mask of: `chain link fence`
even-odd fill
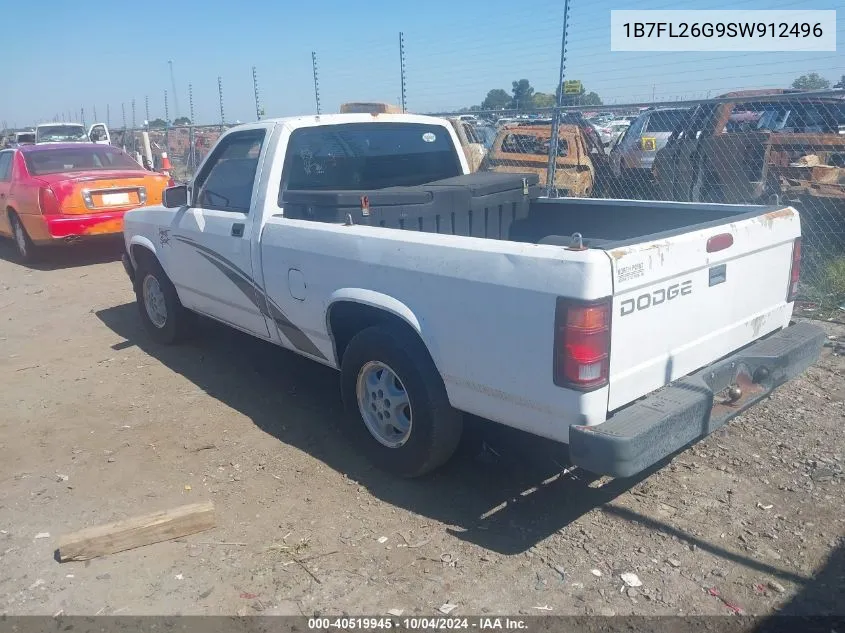
[[[800,309],[806,314],[829,318],[845,309],[845,90],[805,93],[795,90],[756,90],[735,92],[711,99],[595,106],[441,113],[457,134],[471,169],[536,174],[546,195],[713,203],[793,206],[801,213],[804,242]],[[155,168],[161,168],[161,153],[168,153],[176,180],[189,180],[222,133],[231,126],[185,126],[148,130]],[[143,157],[142,128],[113,131],[113,143]],[[550,130],[557,122],[558,137],[555,143]]]
[[[157,129],[135,128],[112,130],[112,144],[121,147],[143,161],[145,156],[143,133],[147,132],[149,136],[150,148],[153,158],[153,168],[158,170],[162,169],[162,154],[166,153],[172,165],[171,173],[177,181],[189,180],[222,133],[232,126],[219,124],[216,125],[198,126],[189,125]]]
[[[562,109],[559,114],[556,159],[551,161],[554,109],[444,114],[456,130],[472,169],[536,173],[548,196],[594,197],[712,203],[792,206],[801,213],[804,240],[800,310],[823,318],[845,311],[845,94],[842,90],[814,93],[786,90],[740,91],[707,100]]]

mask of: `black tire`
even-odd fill
[[[395,475],[407,478],[418,477],[430,472],[447,462],[454,453],[461,438],[463,423],[462,414],[450,406],[443,381],[425,346],[415,333],[405,326],[389,323],[365,329],[356,335],[347,346],[341,362],[341,385],[343,400],[349,415],[352,431],[369,460],[381,469]],[[402,446],[391,448],[379,442],[369,430],[359,409],[356,389],[359,373],[371,360],[384,363],[396,374],[405,388],[412,410],[410,435]]]
[[[135,289],[137,303],[144,328],[153,340],[161,344],[170,345],[178,343],[186,339],[192,331],[196,320],[194,314],[182,306],[175,288],[157,260],[151,256],[141,258],[137,264]],[[163,296],[166,313],[166,317],[162,325],[156,325],[149,314],[145,303],[144,292],[144,285],[147,277],[152,277],[157,282]]]
[[[27,233],[25,228],[15,212],[9,212],[9,219],[13,235],[13,239],[17,253],[18,261],[25,264],[31,263],[37,260],[39,254],[37,248]]]

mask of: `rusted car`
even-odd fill
[[[726,203],[769,202],[774,199],[801,200],[820,198],[845,202],[845,135],[838,133],[845,110],[845,100],[827,97],[791,96],[793,90],[758,90],[729,93],[721,97],[743,97],[741,101],[722,103],[705,103],[693,108],[673,133],[654,161],[653,172],[661,198],[670,200]]]
[[[559,126],[559,137],[554,187],[558,196],[579,197],[590,197],[594,192],[601,174],[605,172],[607,158],[598,136],[588,123],[567,122]],[[511,124],[500,129],[489,152],[483,162],[481,170],[517,173],[533,172],[538,174],[541,186],[546,187],[551,137],[551,125]]]
[[[461,147],[466,157],[471,172],[478,171],[487,153],[487,149],[484,145],[481,135],[477,132],[474,123],[461,117],[453,117],[448,119],[452,126],[460,142]]]

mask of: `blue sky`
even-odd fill
[[[149,97],[151,118],[164,117],[163,92],[172,93],[167,60],[174,60],[180,115],[188,115],[188,82],[193,84],[195,119],[200,123],[218,122],[217,77],[222,75],[226,121],[255,119],[251,67],[257,66],[261,102],[268,117],[314,112],[311,51],[317,51],[323,112],[335,112],[342,101],[371,99],[397,102],[400,94],[398,32],[406,34],[407,108],[420,112],[453,109],[479,103],[491,87],[510,89],[510,81],[527,77],[538,91],[553,91],[558,72],[563,1],[535,0],[523,3],[512,0],[406,2],[317,0],[310,2],[255,0],[241,4],[216,0],[148,0],[139,4],[92,0],[53,4],[39,16],[41,2],[13,2],[4,7],[4,50],[17,52],[0,57],[0,76],[6,89],[0,105],[0,123],[26,125],[85,108],[85,118],[90,124],[94,109],[103,121],[108,103],[112,128],[122,126],[121,103],[131,126],[131,100],[135,98],[137,123],[143,122],[145,97]],[[733,89],[786,86],[799,74],[815,71],[834,81],[845,73],[845,53],[841,50],[845,28],[845,12],[837,0],[695,0],[571,0],[567,78],[578,79],[610,103],[652,99],[696,98]],[[609,33],[610,9],[840,9],[836,24],[840,50],[835,53],[610,53]],[[175,119],[175,103],[170,93],[170,116]]]

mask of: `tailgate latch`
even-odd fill
[[[566,248],[569,250],[587,250],[583,243],[583,238],[581,234],[576,232],[571,236],[570,241],[570,245]]]

